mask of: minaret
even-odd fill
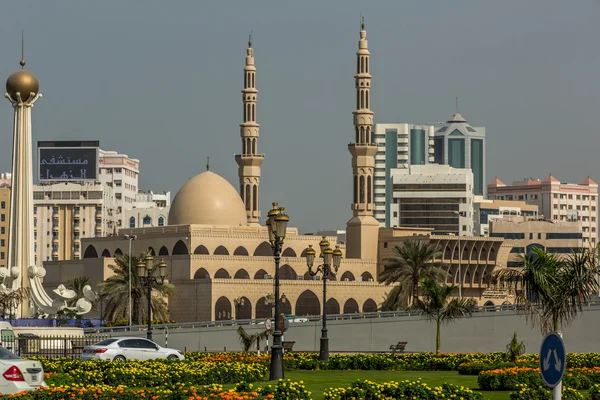
[[[377,259],[377,248],[379,223],[373,216],[374,204],[373,181],[375,158],[377,148],[373,140],[373,113],[370,108],[371,98],[370,92],[371,88],[370,57],[363,20],[361,26],[360,37],[357,54],[357,72],[355,76],[356,100],[356,109],[353,113],[353,118],[355,130],[355,143],[349,143],[348,148],[352,156],[353,180],[353,200],[352,205],[353,217],[347,224],[347,233],[346,258],[357,258],[373,260]]]
[[[7,80],[5,97],[10,101],[14,109],[13,138],[11,203],[9,218],[8,269],[0,268],[0,278],[4,278],[2,284],[4,290],[15,290],[22,288],[30,292],[19,308],[17,314],[22,317],[32,316],[37,310],[44,312],[52,305],[52,300],[46,293],[42,286],[41,279],[45,274],[45,269],[35,266],[34,243],[32,144],[31,111],[34,104],[40,97],[38,80],[32,73],[24,69],[25,61],[22,57],[20,70],[10,75]]]
[[[242,141],[242,153],[235,155],[235,159],[238,165],[238,172],[240,183],[240,194],[246,207],[247,219],[249,225],[259,225],[260,211],[260,189],[259,191],[261,171],[260,167],[264,159],[264,154],[258,154],[259,125],[256,121],[256,110],[258,90],[256,88],[256,68],[254,65],[254,58],[251,37],[248,42],[246,61],[244,69],[244,88],[242,91],[243,113],[243,122],[240,126],[240,133]]]

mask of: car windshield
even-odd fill
[[[106,339],[104,340],[94,344],[94,346],[104,346],[109,345],[117,341],[117,339]]]
[[[20,359],[20,358],[11,352],[6,349],[2,347],[0,347],[0,359],[4,360],[13,359]]]

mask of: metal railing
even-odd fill
[[[166,330],[197,328],[217,327],[243,325],[258,325],[264,323],[265,318],[257,318],[253,319],[238,319],[210,321],[189,322],[153,325],[152,329],[157,331]],[[414,311],[387,311],[385,312],[374,312],[347,314],[335,314],[327,315],[327,321],[346,320],[351,320],[419,316],[421,313]],[[104,334],[128,332],[135,332],[146,331],[147,325],[134,325],[132,326],[120,326],[93,328],[84,328],[86,334]],[[508,305],[480,306],[474,307],[473,312],[474,315],[480,315],[498,312],[515,312],[520,310],[516,305],[506,304]],[[312,315],[310,316],[295,317],[305,319],[309,322],[316,321],[321,321],[322,315]],[[600,300],[586,305],[590,308],[600,308]]]
[[[22,334],[15,337],[2,337],[1,343],[3,347],[20,357],[41,357],[49,359],[52,358],[63,358],[80,359],[84,347],[91,345],[107,338],[107,335],[99,334],[76,337],[58,336],[41,336],[30,334]]]

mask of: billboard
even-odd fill
[[[98,157],[99,141],[38,141],[38,179],[40,183],[75,181],[94,181],[98,180]]]

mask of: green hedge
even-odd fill
[[[552,400],[553,396],[552,390],[544,386],[528,387],[530,386],[519,384],[516,391],[510,394],[510,400]],[[563,387],[562,396],[562,400],[584,400],[584,397],[574,389]],[[592,400],[596,400],[593,397]]]
[[[511,367],[491,370],[481,372],[478,377],[478,386],[483,390],[516,390],[524,385],[528,387],[539,387],[545,385],[540,375],[539,368],[521,367]],[[585,390],[589,389],[596,384],[600,384],[600,367],[592,368],[571,368],[567,369],[562,381],[564,386],[578,390]]]

